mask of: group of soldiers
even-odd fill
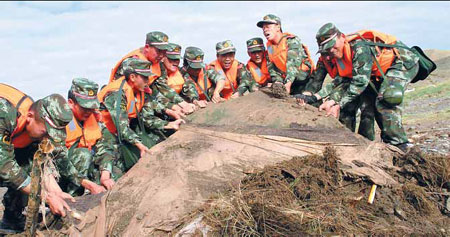
[[[24,228],[24,216],[22,212],[27,203],[27,196],[30,192],[30,170],[37,144],[46,137],[64,148],[55,157],[54,161],[61,177],[58,181],[53,177],[46,188],[48,193],[45,200],[53,214],[64,216],[69,208],[66,201],[89,192],[95,194],[111,189],[117,180],[126,172],[154,145],[164,140],[183,125],[185,116],[211,103],[218,103],[256,91],[262,87],[269,87],[276,91],[295,96],[300,104],[311,104],[337,118],[351,130],[355,131],[357,112],[361,110],[361,119],[358,132],[372,141],[375,137],[374,126],[375,119],[380,128],[382,141],[406,150],[410,147],[401,120],[401,107],[405,88],[418,72],[418,57],[407,48],[385,47],[368,43],[373,42],[402,45],[395,37],[375,31],[368,30],[349,35],[342,34],[333,23],[327,23],[318,30],[316,37],[321,57],[315,65],[306,46],[297,35],[282,32],[280,17],[270,14],[257,23],[267,41],[267,49],[262,38],[252,38],[247,41],[247,51],[250,58],[246,65],[235,59],[236,48],[230,40],[216,43],[216,60],[207,65],[203,61],[204,53],[199,47],[187,47],[182,58],[180,45],[168,42],[168,36],[156,30],[147,34],[144,46],[132,51],[123,57],[112,69],[108,83],[99,90],[99,85],[93,81],[85,78],[74,78],[66,99],[56,93],[35,101],[10,85],[0,84],[0,175],[1,185],[9,188],[2,201],[5,207],[1,228],[20,230]],[[334,80],[322,87],[327,74]]]

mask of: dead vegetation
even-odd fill
[[[425,157],[421,153],[413,152],[395,161],[400,171],[394,171],[402,184],[395,187],[377,187],[374,204],[368,204],[367,200],[372,184],[343,176],[339,168],[339,163],[334,149],[328,147],[322,156],[315,155],[303,157],[297,157],[273,166],[266,167],[259,172],[247,175],[240,183],[225,194],[217,195],[201,208],[198,212],[203,214],[206,222],[214,229],[214,233],[223,236],[288,236],[337,234],[344,235],[354,234],[359,235],[408,235],[412,234],[440,236],[447,236],[450,230],[450,219],[444,205],[445,198],[444,194],[449,181],[449,165],[447,157]]]

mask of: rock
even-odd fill
[[[394,207],[394,215],[398,217],[400,219],[406,221],[407,219],[405,213],[399,208],[398,207]]]

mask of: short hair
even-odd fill
[[[44,122],[44,120],[40,115],[38,111],[38,107],[39,99],[38,101],[32,102],[34,103],[30,106],[29,111],[32,111],[34,115],[34,119],[40,122]]]

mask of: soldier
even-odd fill
[[[119,79],[107,85],[99,92],[98,97],[101,104],[100,109],[106,126],[110,132],[118,136],[118,142],[133,149],[133,147],[137,148],[141,157],[147,152],[149,148],[159,142],[161,138],[160,136],[163,129],[178,130],[180,124],[185,122],[181,119],[171,122],[169,122],[156,117],[153,103],[155,99],[151,97],[151,92],[143,92],[148,90],[149,78],[152,74],[151,69],[151,62],[135,58],[129,58],[123,61],[123,68],[124,78]],[[129,169],[134,164],[128,160],[123,160],[127,164],[125,169]],[[147,135],[142,135],[143,130]]]
[[[114,137],[108,130],[103,123],[99,122],[101,116],[98,111],[100,104],[97,97],[98,84],[85,78],[76,78],[72,80],[72,85],[68,93],[68,102],[73,114],[73,119],[66,127],[66,147],[69,149],[67,158],[57,159],[57,164],[62,178],[60,182],[62,189],[71,194],[79,196],[83,194],[85,189],[89,190],[91,194],[96,194],[105,191],[105,188],[109,190],[113,187],[114,183],[122,174],[117,172],[123,165],[114,146],[116,141]],[[113,166],[120,166],[116,168],[113,174]]]
[[[225,77],[218,73],[212,69],[207,69],[203,61],[204,53],[200,48],[190,46],[186,48],[183,60],[183,65],[181,72],[185,81],[190,85],[183,88],[183,93],[188,100],[201,107],[205,107],[209,101],[216,103],[221,101],[220,97],[220,93],[225,84]]]
[[[164,103],[167,108],[174,110],[178,113],[185,111],[192,111],[192,105],[187,104],[173,89],[168,86],[167,81],[167,73],[162,64],[161,60],[164,58],[169,47],[168,42],[168,37],[164,32],[154,31],[146,34],[146,39],[145,46],[138,49],[134,50],[123,57],[114,67],[110,75],[110,82],[118,79],[123,76],[123,66],[122,64],[125,59],[131,57],[149,61],[151,62],[151,70],[152,74],[149,78],[149,83],[153,90],[158,90],[161,94],[160,96],[165,96],[168,100],[158,97],[159,100]],[[182,113],[180,117],[185,117]],[[173,116],[178,118],[179,116]]]
[[[185,98],[185,96],[183,93],[183,87],[190,86],[185,81],[179,70],[179,65],[181,57],[181,46],[173,43],[169,43],[169,48],[166,53],[166,57],[164,57],[162,61],[165,69],[166,69],[168,77],[167,82],[168,85],[180,95]],[[186,111],[186,114],[192,113],[196,107],[193,103],[188,107],[193,109]]]
[[[267,58],[268,56],[264,44],[263,39],[258,37],[247,40],[247,51],[250,58],[247,63],[246,67],[255,82],[256,82],[261,86],[270,86],[271,84],[270,76],[267,65]]]
[[[297,100],[302,106],[306,103],[318,107],[320,106],[322,101],[331,100],[340,101],[344,92],[350,87],[351,78],[347,77],[342,77],[338,75],[332,75],[333,81],[322,88],[322,84],[325,78],[328,73],[324,65],[324,61],[329,62],[331,59],[329,55],[324,53],[321,53],[314,73],[312,79],[308,85],[309,91],[305,91],[302,95],[296,95]],[[373,141],[375,138],[374,125],[370,118],[370,113],[366,106],[363,105],[359,97],[342,109],[341,108],[338,120],[353,132],[354,132],[356,128],[357,110],[361,109],[361,118],[357,133]],[[317,93],[313,94],[313,92],[319,90]]]
[[[289,33],[282,33],[280,18],[272,14],[267,14],[263,19],[257,23],[258,27],[262,28],[264,35],[268,41],[267,46],[268,57],[270,62],[268,68],[271,79],[274,84],[272,87],[274,92],[279,90],[286,91],[287,94],[297,94],[304,91],[314,69],[314,64],[311,58],[307,47],[301,41],[299,37]]]
[[[64,128],[72,118],[72,114],[67,103],[61,95],[53,94],[35,102],[29,97],[20,91],[5,84],[0,83],[0,182],[2,187],[7,187],[8,189],[3,198],[4,211],[1,225],[1,229],[23,230],[25,221],[25,216],[21,214],[27,203],[28,195],[31,191],[31,180],[30,175],[34,153],[36,152],[38,143],[48,136],[57,146],[58,150],[64,152],[65,148],[61,145],[66,136]],[[49,195],[47,196],[45,201],[49,206],[52,213],[65,216],[65,208],[71,211],[64,199],[74,200],[69,194],[62,192],[53,176],[50,176],[49,182],[46,186]]]
[[[234,46],[230,40],[225,40],[216,44],[216,53],[217,59],[209,64],[208,68],[212,68],[213,69],[220,74],[225,77],[225,84],[223,88],[220,92],[220,94],[224,99],[235,98],[244,94],[248,90],[252,92],[255,84],[244,65],[235,59],[235,54],[236,50]],[[213,100],[214,102],[214,95]]]
[[[367,113],[373,113],[366,118],[372,121],[364,122],[365,126],[376,121],[381,130],[381,137],[384,142],[394,145],[406,152],[413,145],[408,142],[401,120],[401,114],[404,91],[411,80],[415,78],[418,72],[418,56],[411,51],[402,47],[406,47],[402,42],[397,40],[394,36],[371,30],[365,30],[349,35],[345,35],[338,30],[334,24],[328,23],[320,28],[316,36],[318,40],[319,51],[331,55],[331,61],[322,61],[328,73],[332,76],[337,75],[351,78],[350,84],[341,97],[339,101],[329,100],[320,106],[318,110],[325,110],[327,114],[338,117],[341,108],[345,108],[359,98]],[[372,44],[376,42],[386,45],[397,45],[401,47],[382,47]]]

